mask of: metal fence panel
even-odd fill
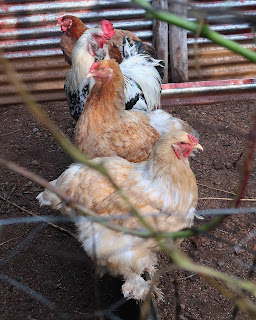
[[[21,77],[38,101],[65,100],[63,86],[65,77],[69,69],[69,65],[65,62],[59,46],[59,39],[61,35],[60,28],[56,26],[57,19],[67,13],[73,14],[79,17],[90,27],[96,25],[103,18],[111,20],[116,28],[128,29],[134,32],[145,41],[152,42],[152,21],[144,19],[144,10],[134,6],[130,0],[114,0],[60,1],[28,0],[22,1],[8,0],[0,2],[0,46],[4,49],[6,57],[12,60]],[[256,65],[239,56],[204,39],[197,38],[198,50],[195,50],[195,38],[188,32],[189,81],[249,78],[255,77],[256,71]],[[222,33],[231,39],[237,40],[247,48],[255,50],[255,37],[247,23],[239,23],[225,24],[225,22],[216,22],[216,16],[208,17],[213,29]],[[20,98],[16,96],[13,88],[9,85],[6,77],[3,73],[2,67],[0,65],[0,104],[11,104],[20,102]],[[229,1],[230,8],[238,8],[242,11],[256,16],[256,0]],[[205,1],[198,2],[202,8],[219,8],[226,4],[226,1]],[[199,71],[197,57],[199,58]]]

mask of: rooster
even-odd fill
[[[77,121],[83,109],[87,97],[93,83],[89,81],[86,77],[93,62],[105,59],[111,59],[106,41],[113,36],[115,32],[113,26],[106,20],[102,20],[102,28],[94,28],[86,30],[76,43],[73,50],[72,59],[73,63],[72,68],[67,76],[64,86],[72,117]],[[132,44],[125,38],[123,49],[124,59],[120,65],[123,74],[125,78],[126,110],[135,109],[146,112],[154,109],[160,106],[161,84],[161,79],[163,67],[162,61],[155,59],[148,55],[140,54],[140,44]]]
[[[71,15],[65,15],[57,20],[57,26],[60,26],[63,33],[60,40],[60,45],[64,55],[66,61],[71,65],[72,63],[72,51],[74,46],[76,42],[81,36],[85,31],[89,29],[78,17]],[[111,38],[111,42],[108,43],[108,47],[110,58],[115,58],[119,64],[123,59],[123,37],[129,38],[133,43],[140,43],[141,48],[140,53],[145,53],[155,57],[155,51],[153,47],[148,44],[143,42],[133,33],[127,30],[114,29],[115,34]],[[107,26],[104,31],[108,31]]]
[[[157,231],[175,232],[191,226],[193,222],[198,198],[198,192],[196,180],[189,164],[188,157],[194,148],[203,150],[195,137],[182,131],[175,131],[160,138],[147,161],[140,163],[131,163],[124,159],[117,156],[93,159],[93,163],[102,163],[115,181],[122,189],[150,225]],[[77,224],[78,238],[87,254],[93,259],[95,258],[100,268],[107,269],[113,276],[122,275],[125,281],[122,287],[122,292],[125,298],[132,298],[138,300],[145,300],[150,288],[150,281],[145,281],[141,276],[146,270],[153,277],[156,270],[157,259],[156,252],[160,249],[154,239],[145,239],[114,231],[83,217]],[[72,164],[60,177],[50,183],[72,197],[76,201],[95,211],[100,217],[110,217],[117,216],[114,220],[117,224],[127,228],[143,230],[137,219],[129,214],[129,207],[105,177],[98,172],[82,164]],[[37,197],[41,205],[48,205],[55,209],[60,209],[62,213],[71,216],[77,215],[75,211],[65,205],[58,196],[47,189],[41,193]],[[154,285],[154,293],[162,299],[161,291]],[[122,216],[126,219],[117,218]]]
[[[129,111],[125,110],[124,78],[120,69],[119,64],[113,59],[94,62],[86,78],[94,77],[95,84],[90,92],[85,104],[84,109],[75,127],[74,138],[76,146],[83,152],[92,158],[96,157],[117,155],[126,159],[132,162],[138,162],[146,160],[149,156],[156,142],[160,136],[177,129],[185,131],[198,136],[197,132],[187,123],[162,110],[156,110],[146,114],[138,111]]]

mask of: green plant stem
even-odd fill
[[[218,271],[209,267],[203,266],[196,264],[187,257],[184,253],[180,252],[177,248],[171,247],[166,242],[160,241],[158,243],[161,248],[168,254],[176,265],[181,268],[195,273],[209,277],[218,279],[225,282],[231,289],[235,291],[239,288],[239,289],[243,289],[252,294],[256,297],[256,285],[252,281],[239,279]],[[256,314],[256,307],[254,304],[252,308],[254,311],[255,316]]]
[[[168,232],[154,231],[147,230],[139,231],[127,228],[114,224],[112,224],[106,221],[99,215],[91,210],[80,204],[76,202],[66,194],[51,184],[42,177],[33,173],[29,170],[15,163],[6,160],[0,157],[0,165],[1,165],[21,175],[56,194],[64,201],[66,205],[76,209],[79,214],[89,217],[87,218],[92,220],[91,221],[99,223],[116,231],[122,232],[143,238],[147,239],[148,238],[156,237],[160,239],[166,238],[173,239],[185,238],[193,235],[197,235],[204,234],[216,226],[222,218],[222,216],[217,217],[209,223],[201,226],[195,229],[188,229],[175,232]],[[145,219],[142,215],[141,219]]]
[[[256,313],[256,308],[255,304],[251,301],[241,292],[235,294],[229,291],[215,279],[201,274],[201,276],[208,284],[217,289],[220,293],[231,301],[235,304],[237,309],[240,308],[246,312],[247,312],[251,319],[255,319]]]
[[[216,43],[233,51],[245,57],[254,62],[256,62],[256,53],[252,51],[245,48],[236,42],[231,40],[227,39],[220,34],[214,31],[210,30],[209,25],[203,25],[203,27],[199,24],[168,12],[162,10],[158,10],[151,5],[148,1],[144,0],[133,0],[133,2],[142,7],[146,10],[146,14],[148,17],[158,19],[177,26],[191,31],[202,36],[211,40]],[[238,207],[238,206],[245,191],[251,170],[252,164],[253,154],[255,145],[256,133],[256,117],[254,114],[254,122],[249,134],[248,146],[246,156],[244,170],[240,180],[238,190],[234,198],[234,201],[231,207]],[[175,233],[174,237],[186,237],[200,233],[203,233],[211,230],[220,224],[227,216],[221,215],[214,219],[209,223],[202,226],[196,229],[185,230]]]
[[[145,0],[133,0],[133,2],[142,7],[146,10],[146,17],[154,19],[158,19],[185,29],[192,31],[193,33],[197,33],[198,29],[200,32],[200,36],[207,38],[215,43],[227,48],[236,53],[241,55],[254,62],[256,62],[256,53],[252,51],[245,48],[236,42],[228,39],[223,36],[217,32],[211,30],[209,26],[205,23],[201,30],[200,30],[200,24],[183,18],[172,13],[167,11],[159,10],[153,7],[150,3]]]

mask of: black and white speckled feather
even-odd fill
[[[79,89],[72,92],[70,89],[69,83],[71,70],[70,70],[65,82],[64,87],[65,92],[68,102],[71,116],[77,121],[79,118],[83,110],[85,102],[89,93],[89,81],[87,81],[84,85],[83,89],[80,91]]]

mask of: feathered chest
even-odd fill
[[[187,215],[189,211],[192,207],[196,207],[198,199],[198,191],[195,177],[190,167],[178,162],[179,166],[172,165],[167,168],[154,168],[154,172],[150,167],[146,170],[142,168],[140,174],[137,179],[138,181],[138,185],[154,206],[159,208],[162,211],[170,213],[176,213],[180,215]]]
[[[86,102],[84,112],[81,116],[81,123],[86,126],[89,126],[91,130],[95,131],[103,131],[105,132],[108,127],[114,128],[118,123],[122,122],[122,112],[120,112],[117,104],[109,99],[105,99],[98,95],[89,95]]]

